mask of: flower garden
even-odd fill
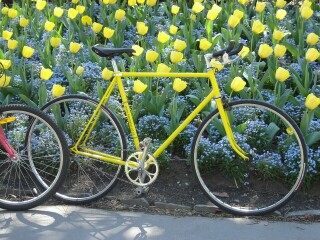
[[[20,102],[37,107],[41,107],[53,98],[69,93],[83,93],[98,99],[104,92],[112,75],[112,68],[110,62],[96,55],[90,48],[97,43],[111,48],[118,47],[131,47],[135,50],[134,57],[123,56],[117,59],[120,71],[201,72],[205,70],[204,54],[222,49],[232,40],[246,45],[239,54],[241,59],[225,67],[214,61],[212,63],[218,70],[217,78],[225,96],[231,99],[258,99],[274,104],[289,114],[300,126],[309,148],[308,180],[317,179],[320,166],[320,111],[318,107],[320,103],[320,61],[320,4],[316,1],[292,1],[276,0],[265,2],[252,0],[224,1],[197,0],[193,1],[121,0],[74,0],[65,2],[60,0],[44,1],[16,0],[10,9],[1,2],[1,19],[0,60],[7,72],[0,79],[0,103],[5,104]],[[210,90],[206,80],[192,79],[125,79],[125,85],[141,139],[148,136],[152,138],[156,147],[174,131],[180,122],[207,94]],[[191,141],[198,124],[196,120],[175,141],[165,156],[161,156],[161,163],[165,164],[171,155],[188,158]],[[116,112],[121,122],[120,97],[115,94],[108,106]],[[212,106],[208,106],[198,119],[199,121],[212,110]],[[129,132],[127,127],[123,122],[123,127]],[[206,151],[212,151],[209,146]]]

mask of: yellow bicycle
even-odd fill
[[[113,67],[113,78],[110,82],[103,96],[99,102],[85,95],[75,95],[63,96],[48,103],[42,109],[54,118],[66,135],[71,155],[71,164],[65,183],[56,195],[67,203],[87,203],[100,198],[110,191],[124,170],[128,180],[138,187],[139,192],[143,192],[152,183],[156,180],[159,170],[157,158],[201,111],[210,103],[213,107],[212,113],[202,120],[193,138],[191,149],[191,164],[197,180],[204,192],[213,203],[225,210],[234,214],[243,215],[258,215],[270,213],[287,203],[300,186],[305,175],[307,160],[307,152],[305,142],[297,124],[283,111],[268,103],[255,100],[243,100],[228,102],[222,99],[215,75],[216,69],[210,65],[210,60],[214,58],[223,57],[223,64],[229,63],[242,48],[241,44],[235,49],[232,41],[227,48],[218,52],[205,55],[207,71],[202,73],[154,72],[120,72],[114,57],[124,54],[131,56],[134,50],[130,48],[111,49],[95,46],[91,49],[97,54],[110,59]],[[136,77],[159,78],[207,78],[212,88],[211,92],[203,100],[155,152],[150,152],[151,139],[147,138],[141,141],[139,139],[122,78],[134,78]],[[116,86],[121,98],[125,115],[121,120],[127,121],[131,135],[132,142],[128,147],[126,135],[116,115],[108,106],[114,104],[112,93]]]

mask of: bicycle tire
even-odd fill
[[[306,172],[307,158],[307,148],[301,132],[298,126],[286,113],[274,106],[264,102],[253,100],[243,100],[230,103],[225,106],[236,141],[243,150],[250,154],[249,160],[244,160],[237,155],[231,147],[224,132],[218,110],[214,111],[205,118],[199,127],[193,140],[191,150],[191,161],[194,174],[203,191],[212,202],[227,212],[237,215],[261,215],[270,213],[280,208],[290,200],[300,187]]]
[[[71,153],[70,156],[70,166],[64,183],[55,196],[66,203],[77,204],[89,203],[103,197],[114,187],[117,182],[118,177],[122,175],[123,171],[123,167],[119,165],[115,165],[107,162]],[[84,95],[67,95],[55,99],[43,106],[42,110],[49,114],[57,123],[64,133],[67,139],[69,147],[72,147],[75,143],[98,104],[96,100],[90,98]],[[127,158],[127,144],[124,132],[119,122],[113,113],[105,106],[101,106],[100,111],[102,113],[97,121],[96,127],[88,139],[87,146],[95,150],[102,152],[107,152],[115,155],[123,160]]]
[[[54,122],[44,113],[37,109],[23,105],[9,105],[0,107],[1,120],[8,117],[13,117],[14,121],[2,124],[2,128],[7,139],[17,153],[16,157],[10,157],[8,153],[0,146],[0,207],[9,210],[26,210],[37,206],[41,204],[54,194],[62,183],[67,170],[69,162],[67,144],[62,132]],[[41,184],[38,180],[40,179],[45,184]],[[33,128],[33,131],[28,131]]]

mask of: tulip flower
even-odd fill
[[[186,42],[182,40],[176,39],[173,46],[176,51],[180,51],[180,52],[184,50],[187,46]]]
[[[79,5],[76,6],[76,10],[79,14],[83,14],[85,10],[85,6]]]
[[[200,3],[199,2],[195,2],[192,8],[192,11],[195,13],[199,13],[204,10],[204,6]]]
[[[128,5],[132,7],[132,6],[136,5],[136,0],[128,0]]]
[[[55,7],[54,9],[54,13],[53,11],[55,17],[58,17],[59,18],[63,15],[64,11],[63,9],[59,7]]]
[[[140,4],[144,4],[145,2],[145,0],[137,0],[137,3]]]
[[[52,31],[55,26],[56,25],[52,22],[48,21],[46,21],[44,26],[45,30],[49,32],[50,31]]]
[[[77,10],[73,8],[69,8],[68,13],[68,17],[69,19],[73,19],[78,15],[78,11]]]
[[[310,62],[316,61],[319,58],[320,54],[318,50],[314,48],[309,48],[306,53],[306,57],[305,55],[307,61]]]
[[[288,3],[284,0],[277,0],[276,3],[276,7],[278,8],[282,8]]]
[[[313,93],[310,93],[307,97],[305,101],[305,105],[308,109],[313,110],[319,106],[320,102],[320,98],[316,97]]]
[[[275,76],[276,80],[281,81],[279,82],[284,82],[286,80],[290,77],[290,75],[289,71],[281,67],[279,67],[276,71]]]
[[[172,5],[171,9],[171,13],[175,15],[179,12],[180,8],[180,7],[176,5]]]
[[[212,45],[212,43],[211,43],[206,39],[204,38],[200,40],[199,48],[203,51],[205,51],[209,49]]]
[[[294,133],[293,129],[291,127],[287,127],[289,128],[286,128],[286,132],[290,135],[293,135]]]
[[[23,17],[21,19],[20,17],[19,24],[20,26],[24,28],[25,27],[29,24],[29,20]]]
[[[256,2],[256,11],[260,13],[263,12],[266,6],[266,3],[262,2]]]
[[[244,5],[245,4],[246,4],[250,1],[248,0],[238,0],[239,3]]]
[[[228,20],[228,25],[232,28],[234,28],[239,24],[240,20],[237,16],[233,15],[231,15]]]
[[[92,18],[86,15],[84,16],[82,16],[81,21],[83,25],[87,25],[91,26],[92,24]]]
[[[276,13],[276,17],[279,21],[280,20],[284,19],[287,14],[287,11],[283,9],[279,9],[279,11],[278,9]]]
[[[143,53],[144,49],[138,45],[133,45],[132,48],[133,49],[136,51],[132,54],[135,56],[139,56]]]
[[[8,44],[8,49],[13,50],[17,47],[18,41],[10,39],[9,38],[8,42],[7,46]]]
[[[96,33],[98,33],[102,30],[103,26],[102,24],[95,22],[92,24],[92,30]]]
[[[255,20],[253,23],[252,27],[252,31],[256,34],[260,34],[261,33],[265,30],[266,26],[259,21],[260,20]]]
[[[148,32],[148,26],[145,26],[147,25],[143,22],[137,22],[136,25],[138,34],[143,36],[144,35]]]
[[[235,77],[231,83],[231,87],[233,91],[238,92],[244,89],[244,88],[246,84],[246,82],[240,77]]]
[[[36,3],[36,9],[40,10],[40,11],[44,9],[47,3],[46,1],[41,0],[37,0]]]
[[[52,70],[48,68],[43,68],[43,66],[40,73],[40,77],[42,80],[46,80],[50,79],[53,73],[53,72]]]
[[[4,15],[8,15],[7,14],[9,10],[9,8],[8,7],[4,7],[1,9],[1,13]]]
[[[70,52],[72,53],[76,53],[80,50],[81,46],[81,44],[74,42],[70,42],[69,49]]]
[[[170,25],[169,32],[170,34],[175,35],[177,33],[178,29],[179,28],[173,25]]]
[[[103,32],[103,34],[106,39],[110,39],[114,34],[115,30],[112,29],[107,27],[104,27]]]
[[[6,30],[5,29],[2,33],[2,38],[5,40],[9,40],[12,36],[13,34],[14,33]]]
[[[74,4],[77,4],[80,0],[72,0],[73,5]]]
[[[158,64],[157,68],[157,72],[163,73],[167,73],[171,71],[171,68],[166,65],[162,63]]]
[[[26,46],[24,46],[22,52],[23,57],[28,58],[30,58],[33,54],[35,50],[33,48]]]
[[[150,7],[152,7],[156,5],[157,1],[158,0],[147,0],[146,4]]]
[[[182,61],[183,57],[183,53],[176,51],[172,51],[170,54],[170,58],[171,62],[175,64],[181,61]]]
[[[286,48],[284,45],[276,44],[275,48],[274,49],[274,53],[275,57],[279,58],[283,57],[286,52],[287,49]]]
[[[146,54],[146,61],[150,63],[154,62],[158,57],[160,55],[156,52],[151,50],[148,50]]]
[[[81,76],[82,76],[83,72],[84,72],[84,68],[82,66],[78,66],[76,70],[76,75]]]
[[[220,62],[213,59],[210,61],[210,65],[215,69],[218,71],[221,71],[224,67],[224,65]]]
[[[54,84],[52,88],[52,96],[55,97],[59,97],[63,95],[65,91],[66,88],[58,84]]]
[[[157,38],[158,42],[163,43],[167,42],[170,38],[170,36],[164,32],[159,32],[158,37]]]
[[[109,70],[108,68],[104,68],[102,72],[102,78],[106,80],[107,80],[111,79],[113,75],[113,71]]]
[[[267,44],[261,44],[258,51],[258,56],[259,54],[260,58],[265,58],[269,57],[272,53],[273,51],[272,47],[271,47]]]
[[[3,74],[2,76],[1,74],[0,81],[0,87],[4,87],[8,86],[11,80],[11,77],[6,75],[7,74]]]
[[[219,13],[220,12],[218,12],[214,9],[210,9],[207,14],[206,18],[209,20],[213,21],[214,20],[218,17]]]
[[[307,44],[313,46],[311,45],[315,45],[319,40],[319,36],[317,34],[313,33],[309,33],[306,40]]]
[[[0,62],[5,70],[6,70],[11,67],[11,60],[4,60],[0,59]]]
[[[250,50],[248,47],[244,46],[243,47],[239,53],[237,54],[243,58],[249,54]]]
[[[124,10],[120,9],[118,9],[115,14],[115,17],[117,21],[120,21],[125,17],[126,13]]]
[[[18,11],[14,9],[10,8],[7,13],[8,17],[12,19],[15,19],[13,18],[17,17],[18,13]]]
[[[313,14],[313,10],[309,7],[305,6],[301,8],[301,14],[302,18],[306,20],[310,18]]]
[[[284,36],[285,35],[284,32],[283,32],[279,30],[277,30],[275,29],[273,33],[273,39],[277,40],[275,41],[280,41]]]
[[[50,39],[50,43],[53,48],[54,48],[58,47],[61,43],[61,39],[58,37],[51,37]]]
[[[241,11],[237,9],[235,10],[234,11],[233,15],[237,17],[241,20],[244,16],[244,12]]]
[[[173,88],[176,92],[180,92],[184,90],[187,86],[187,82],[182,80],[179,78],[175,78],[173,84]]]
[[[143,92],[147,89],[147,85],[140,81],[141,80],[138,80],[134,81],[134,83],[133,88],[134,92],[139,94]]]

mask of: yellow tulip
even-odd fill
[[[78,0],[72,0],[73,5],[74,4],[76,4],[80,1]]]
[[[143,22],[137,22],[136,25],[138,34],[143,36],[144,35],[148,32],[148,26],[145,26],[147,25]]]
[[[13,50],[17,47],[18,41],[10,39],[8,41],[8,48],[11,50]]]
[[[244,88],[246,84],[246,82],[240,77],[235,77],[231,83],[231,87],[233,91],[238,92],[244,89]]]
[[[241,20],[244,16],[244,12],[241,11],[237,9],[235,10],[234,11],[233,15],[237,17]]]
[[[155,61],[158,57],[159,55],[158,53],[152,50],[148,50],[146,54],[146,61],[151,63]]]
[[[76,6],[76,10],[79,14],[83,14],[86,8],[84,7],[86,6],[78,5]]]
[[[273,39],[277,40],[275,41],[280,41],[284,36],[285,35],[284,32],[283,32],[279,30],[277,30],[275,29],[273,33]]]
[[[308,0],[305,0],[304,2],[303,0],[302,7],[307,6],[307,7],[311,7],[312,4],[313,3]]]
[[[172,69],[165,64],[162,63],[158,64],[157,68],[157,72],[163,73],[167,73],[171,71],[171,70]]]
[[[173,84],[173,88],[176,92],[180,92],[184,90],[187,86],[187,82],[182,80],[179,78],[175,78]]]
[[[187,46],[186,42],[182,40],[178,39],[176,39],[173,46],[176,51],[180,51],[180,52],[184,50]]]
[[[35,50],[33,48],[26,46],[24,46],[22,52],[23,57],[28,58],[30,58],[33,54]]]
[[[289,128],[286,128],[286,132],[290,135],[293,135],[294,132],[292,128],[291,127],[287,127]]]
[[[83,72],[84,72],[84,68],[82,66],[78,66],[76,70],[76,75],[81,76],[82,76]]]
[[[266,3],[264,2],[256,2],[256,11],[260,13],[263,12],[266,6]]]
[[[68,18],[73,19],[78,15],[78,11],[76,9],[72,8],[71,7],[68,11]]]
[[[134,92],[139,94],[143,92],[147,89],[147,85],[140,81],[141,80],[138,80],[134,81],[134,83],[133,88]]]
[[[281,81],[279,82],[284,82],[286,80],[290,77],[290,75],[289,71],[281,67],[279,67],[276,71],[275,76],[276,80]]]
[[[13,34],[14,33],[6,30],[5,29],[2,33],[2,38],[5,40],[9,40],[12,36]]]
[[[319,36],[317,34],[313,33],[309,33],[307,37],[306,41],[308,44],[309,45],[315,45],[319,40]]]
[[[137,3],[140,4],[144,4],[145,2],[145,0],[137,0]]]
[[[213,21],[214,20],[218,17],[219,13],[220,12],[215,11],[214,9],[210,9],[207,14],[206,18],[209,20]]]
[[[190,17],[191,20],[194,21],[196,20],[196,15],[195,14],[191,14]]]
[[[63,15],[64,11],[63,9],[59,7],[55,7],[54,10],[54,16],[58,17],[59,18]]]
[[[157,38],[158,42],[163,43],[167,42],[170,38],[170,36],[164,32],[159,32],[158,37]]]
[[[96,33],[98,33],[102,30],[103,26],[102,24],[95,22],[92,24],[92,30]]]
[[[285,55],[287,49],[286,48],[284,45],[276,44],[275,48],[274,49],[274,53],[275,57],[279,58],[284,56],[284,53]]]
[[[269,57],[272,53],[273,51],[272,47],[271,47],[267,44],[261,44],[258,51],[258,56],[259,54],[260,58],[265,58]]]
[[[179,28],[173,25],[170,25],[169,32],[170,34],[175,35],[177,33],[178,29]]]
[[[147,5],[150,7],[152,7],[156,5],[157,1],[158,0],[147,0]]]
[[[92,18],[90,16],[84,15],[86,16],[82,16],[81,21],[83,25],[87,25],[91,26],[92,24]]]
[[[309,48],[306,53],[306,59],[308,62],[312,62],[317,60],[319,58],[320,54],[318,50],[314,48]]]
[[[14,9],[11,8],[9,9],[7,14],[9,18],[13,19],[13,18],[17,17],[18,13],[18,11]]]
[[[58,84],[54,84],[52,88],[52,96],[55,97],[59,97],[63,95],[65,91],[66,88]]]
[[[6,75],[7,74],[3,74],[2,76],[1,74],[0,81],[0,87],[4,87],[8,86],[11,80],[11,77]]]
[[[4,60],[0,59],[0,62],[5,70],[6,70],[11,67],[11,60]]]
[[[180,8],[180,7],[176,5],[172,5],[171,9],[171,13],[175,15],[179,12]]]
[[[133,49],[136,51],[132,54],[135,56],[139,56],[143,53],[144,49],[138,45],[133,45],[132,48]]]
[[[309,7],[305,6],[301,8],[301,14],[302,18],[306,20],[307,19],[309,19],[313,14],[313,10]]]
[[[240,20],[237,16],[233,15],[231,15],[228,20],[228,25],[232,28],[234,28],[239,24]]]
[[[1,13],[4,15],[8,15],[7,14],[9,10],[9,8],[8,7],[4,7],[1,9]]]
[[[288,3],[284,0],[277,0],[276,3],[276,7],[278,8],[282,8]]]
[[[76,53],[80,50],[81,46],[81,44],[74,42],[70,42],[69,49],[70,52],[72,53]]]
[[[199,13],[204,10],[204,6],[199,2],[195,2],[192,8],[192,11],[195,13]]]
[[[40,77],[42,80],[46,80],[50,79],[53,73],[53,72],[52,70],[48,68],[43,68],[43,66],[40,73]]]
[[[252,27],[252,31],[256,34],[260,34],[261,33],[265,30],[266,26],[259,21],[261,20],[255,20],[253,23]]]
[[[115,12],[115,16],[116,20],[120,21],[125,17],[126,13],[124,10],[120,9],[119,9]]]
[[[51,37],[50,39],[50,43],[53,48],[54,48],[58,47],[61,43],[61,39],[58,37]]]
[[[42,10],[44,9],[47,3],[46,1],[41,0],[37,0],[36,4],[36,8],[41,11]]]
[[[112,78],[113,74],[113,71],[109,70],[108,68],[104,68],[102,72],[102,77],[104,80],[108,80]]]
[[[115,30],[112,29],[107,27],[104,27],[103,32],[103,34],[106,39],[110,39],[114,34]]]
[[[52,31],[55,26],[56,25],[52,22],[48,21],[46,21],[44,26],[45,30],[49,32],[50,31]]]
[[[212,45],[212,43],[211,43],[206,39],[204,38],[200,40],[199,48],[203,51],[205,51],[209,49]]]
[[[313,110],[319,106],[320,102],[320,98],[316,97],[313,93],[310,93],[307,97],[305,101],[305,105],[308,109]]]
[[[128,4],[129,6],[133,6],[136,5],[136,0],[128,0]]]
[[[213,59],[210,61],[210,65],[218,71],[221,71],[224,67],[224,65],[220,62]]]
[[[25,27],[29,24],[29,20],[23,17],[24,18],[20,18],[19,23],[20,26],[24,28]]]
[[[171,62],[175,64],[181,61],[182,61],[183,57],[183,53],[176,51],[171,51],[170,56],[170,58]]]
[[[237,1],[241,4],[246,4],[250,1],[248,0],[239,0]]]
[[[237,54],[243,58],[249,54],[250,50],[248,47],[244,46],[243,47],[239,53]]]
[[[276,17],[279,21],[280,20],[284,19],[287,14],[287,11],[283,9],[279,9],[279,11],[278,9],[276,13]]]

